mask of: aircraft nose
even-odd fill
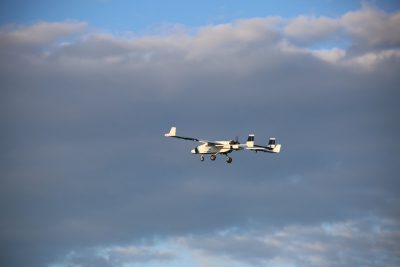
[[[197,154],[198,153],[198,149],[196,148],[195,148],[191,150],[192,155],[193,154]]]

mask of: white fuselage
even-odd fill
[[[219,154],[230,153],[235,150],[238,150],[243,149],[237,144],[232,144],[232,141],[214,141],[219,144],[217,145],[213,145],[215,144],[210,145],[207,143],[205,143],[191,150],[192,155],[193,154]]]

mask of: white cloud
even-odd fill
[[[311,54],[318,58],[330,63],[336,63],[341,61],[345,57],[346,53],[347,52],[343,49],[338,48],[334,48],[332,49],[324,49],[310,50]]]
[[[385,50],[376,52],[369,52],[362,54],[362,55],[351,58],[346,62],[349,65],[353,65],[357,67],[361,67],[362,69],[369,70],[373,69],[376,65],[386,61],[389,60],[396,60],[400,59],[400,49],[387,49],[389,50]]]
[[[87,24],[84,22],[40,22],[29,26],[24,26],[20,27],[10,26],[4,27],[0,29],[0,39],[2,43],[6,43],[16,45],[47,45],[51,43],[59,38],[65,38],[69,36],[81,33],[87,28]]]
[[[400,43],[400,13],[389,14],[371,7],[366,6],[361,10],[348,13],[339,18],[315,17],[300,16],[292,20],[285,20],[279,17],[271,17],[240,20],[232,23],[202,27],[192,34],[185,32],[174,33],[157,36],[136,36],[132,34],[117,35],[94,32],[86,33],[87,26],[84,22],[40,23],[25,27],[2,28],[1,34],[3,44],[16,44],[23,47],[34,46],[42,46],[41,54],[36,55],[80,65],[104,64],[104,66],[120,64],[135,66],[144,63],[166,64],[166,62],[200,62],[205,59],[218,65],[223,63],[238,67],[245,73],[249,66],[262,55],[269,58],[272,63],[281,60],[277,56],[296,53],[311,56],[329,63],[344,67],[354,67],[369,70],[383,61],[393,58],[398,58],[397,48],[390,47]],[[72,41],[53,44],[56,39],[64,39],[71,35],[76,36]],[[314,44],[330,42],[329,47],[312,48]],[[341,47],[341,42],[349,42],[350,52],[348,47]],[[3,50],[11,51],[18,48],[7,46]],[[366,49],[364,44],[368,44],[374,48]],[[53,49],[46,49],[49,45]],[[347,36],[342,34],[347,31]]]
[[[358,45],[367,45],[375,47],[398,46],[400,45],[400,13],[398,12],[390,14],[364,4],[363,9],[347,13],[340,18],[340,23],[348,33],[350,37],[356,41]]]
[[[187,59],[200,59],[206,56],[231,55],[245,49],[253,44],[257,44],[268,45],[276,41],[278,36],[275,29],[276,25],[281,19],[277,17],[268,17],[266,18],[257,18],[237,21],[234,23],[209,26],[201,28],[197,34],[190,39],[189,47],[187,47],[188,55]]]
[[[338,20],[326,17],[317,17],[319,18],[312,17],[301,16],[289,21],[283,30],[283,33],[292,40],[299,43],[304,44],[308,44],[316,42],[323,40],[329,40],[337,34],[340,29],[340,25]]]

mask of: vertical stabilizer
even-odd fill
[[[267,148],[271,150],[272,153],[279,153],[281,148],[281,144],[277,144],[276,142],[276,138],[272,137],[270,137],[268,143]]]
[[[268,146],[273,147],[275,147],[276,143],[276,138],[272,137],[273,138],[269,138]]]
[[[254,134],[249,134],[248,138],[246,143],[247,147],[254,147]]]

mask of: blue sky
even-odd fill
[[[234,1],[209,0],[203,1],[186,1],[182,0],[162,1],[98,0],[91,0],[53,1],[49,0],[29,1],[18,0],[14,1],[5,0],[1,2],[0,24],[18,23],[23,24],[41,21],[53,21],[74,20],[85,21],[94,27],[112,31],[125,31],[142,32],[152,26],[164,23],[176,23],[191,27],[197,27],[209,24],[215,24],[229,22],[239,19],[270,16],[281,16],[287,18],[303,15],[325,16],[336,17],[350,10],[359,9],[363,1],[316,0],[286,1],[264,1],[260,0],[246,1],[242,0]],[[383,0],[385,1],[365,1],[387,11],[394,11],[399,9],[400,5],[397,1]]]
[[[198,1],[49,1],[17,1],[0,2],[0,266],[15,267],[136,267],[204,267],[352,267],[357,266],[400,267],[400,200],[399,159],[400,37],[400,14],[398,1]],[[255,134],[255,144],[265,145],[269,137],[275,136],[282,145],[281,154],[232,152],[233,164],[227,164],[223,155],[217,155],[216,161],[202,160],[189,152],[197,143],[163,137],[171,126],[176,126],[180,135],[210,140],[238,139],[243,142],[249,133]]]

